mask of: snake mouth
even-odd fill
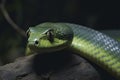
[[[68,47],[70,47],[68,46],[72,43],[68,42],[67,43],[59,45],[47,47],[40,47],[36,45],[31,43],[32,44],[28,44],[29,49],[33,52],[38,53],[46,53],[59,51],[64,49]]]

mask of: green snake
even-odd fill
[[[120,43],[106,35],[102,33],[92,29],[82,26],[76,24],[66,23],[55,23],[47,22],[38,25],[34,27],[30,27],[27,31],[28,39],[28,50],[27,55],[28,55],[34,52],[38,53],[42,53],[41,54],[45,52],[47,53],[55,51],[64,50],[62,49],[67,49],[71,50],[77,54],[84,57],[93,62],[104,69],[117,78],[120,79]]]

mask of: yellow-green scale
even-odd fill
[[[117,57],[116,59],[113,55],[107,54],[108,52],[103,49],[99,47],[95,47],[97,46],[95,45],[90,42],[86,40],[76,36],[77,37],[74,37],[71,47],[73,51],[74,51],[78,54],[79,54],[84,57],[97,64],[109,72],[113,75],[114,75],[119,78],[120,78],[120,63]]]

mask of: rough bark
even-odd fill
[[[30,55],[30,56],[22,57],[22,58],[20,58],[14,61],[13,63],[10,63],[0,67],[0,77],[1,79],[0,80],[102,80],[100,79],[100,76],[97,71],[87,61],[80,57],[79,56],[73,54],[70,56],[67,55],[68,56],[64,55],[64,57],[63,56],[59,56],[62,57],[62,59],[57,56],[58,58],[56,58],[56,55],[52,55],[52,56],[55,56],[49,59],[47,61],[44,62],[45,59],[45,57],[42,56],[42,58],[40,56],[37,55],[37,56],[36,55]],[[39,60],[39,59],[35,59],[37,58],[40,57],[41,59],[40,60],[42,60],[42,58],[44,58],[43,61],[37,61],[37,60]],[[44,74],[41,73],[39,73],[40,71],[43,72]],[[44,67],[45,69],[39,69],[39,68],[43,68]],[[55,63],[56,64],[55,67],[53,67]],[[47,56],[47,59],[48,57],[51,57],[51,56]],[[44,73],[44,70],[46,70],[46,72]],[[49,64],[51,64],[51,66],[49,66]],[[42,64],[39,63],[43,62]],[[54,63],[51,63],[51,62],[54,62]],[[46,63],[46,64],[43,64],[43,63]],[[52,58],[53,60],[51,60]],[[63,65],[62,63],[64,63]],[[43,66],[41,67],[41,65]],[[58,65],[57,67],[56,65]],[[51,68],[52,66],[53,68]],[[47,71],[46,69],[48,69]],[[56,62],[58,62],[56,63]],[[46,67],[46,66],[48,66]],[[56,68],[54,69],[54,68]],[[61,60],[60,60],[61,59]],[[51,60],[51,61],[50,60]],[[37,62],[36,61],[37,61]],[[50,61],[50,62],[49,61]],[[55,61],[55,62],[54,61]],[[47,64],[48,64],[48,65]],[[37,65],[38,65],[38,66]],[[37,66],[37,67],[36,67]],[[48,74],[49,73],[49,74]]]

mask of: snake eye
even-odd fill
[[[29,28],[26,32],[27,37],[31,36],[30,35],[30,30]]]
[[[51,29],[47,31],[46,34],[48,38],[49,41],[52,42],[54,41],[54,31],[55,30]]]
[[[36,39],[35,44],[35,45],[39,45],[37,44],[39,43]]]

